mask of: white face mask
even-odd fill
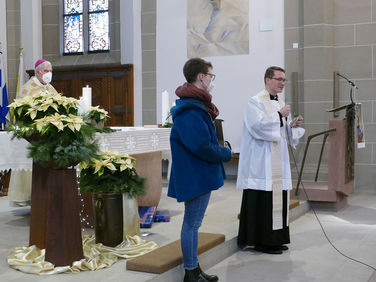
[[[215,86],[213,82],[211,81],[209,85],[206,85],[204,82],[204,84],[206,88],[207,92],[211,93],[213,90]]]
[[[43,73],[42,80],[47,84],[49,84],[51,82],[52,78],[52,72],[48,72],[44,74]]]

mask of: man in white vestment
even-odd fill
[[[42,91],[46,91],[50,93],[58,93],[55,89],[50,83],[52,79],[52,66],[50,62],[43,59],[39,59],[35,64],[35,76],[31,77],[28,82],[26,82],[22,88],[18,97],[15,98],[21,98],[26,96],[32,94]]]
[[[22,88],[19,95],[15,98],[22,98],[28,95],[31,95],[42,91],[46,91],[50,93],[58,93],[55,89],[50,83],[52,79],[52,66],[50,62],[43,59],[39,59],[35,64],[35,76],[31,77],[28,82],[25,83]],[[27,171],[23,170],[12,170],[11,175],[8,194],[10,202],[14,205],[21,206],[30,205],[31,193],[32,172],[28,170]]]
[[[304,117],[299,116],[292,120],[290,113],[290,106],[285,104],[278,95],[283,91],[285,84],[285,70],[276,66],[267,68],[264,78],[266,88],[249,100],[245,111],[239,162],[237,184],[237,189],[244,189],[241,207],[238,240],[238,246],[254,246],[256,251],[272,254],[280,254],[289,248],[284,244],[290,243],[288,221],[289,195],[288,191],[292,189],[291,175],[288,148],[288,144],[295,148],[305,131],[301,126]]]

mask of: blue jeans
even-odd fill
[[[183,256],[185,269],[190,270],[195,269],[198,265],[198,230],[201,225],[210,197],[211,193],[209,192],[198,197],[194,199],[185,202],[185,210],[183,223],[181,233],[181,245]]]

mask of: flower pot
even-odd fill
[[[140,235],[140,219],[138,211],[138,206],[137,199],[133,197],[132,197],[128,194],[123,194],[123,237],[125,240],[127,235],[133,236],[136,235]]]
[[[104,127],[104,121],[95,122],[97,121],[94,119],[92,119],[91,122],[92,126],[98,129],[103,129]]]
[[[94,218],[94,225],[95,231],[96,243],[101,243],[106,246],[115,247],[123,241],[123,201],[121,193],[105,193],[101,194],[93,194]]]

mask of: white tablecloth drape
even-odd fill
[[[28,153],[27,148],[29,144],[26,140],[22,139],[12,139],[12,133],[8,132],[0,132],[0,170],[5,170],[12,169],[12,171],[21,170],[32,170],[32,159],[27,157]]]
[[[105,134],[107,133],[98,133],[96,136],[101,151],[117,151],[121,153],[135,154],[152,152],[157,151],[161,151],[170,150],[170,142],[169,140],[170,136],[171,128],[157,128],[135,127],[110,127],[116,130],[116,132]]]
[[[32,175],[32,159],[27,157],[28,153],[27,148],[29,144],[25,139],[12,139],[13,134],[9,132],[0,132],[0,170],[5,170],[12,169],[8,193],[10,204],[18,206],[24,206],[30,204]]]

